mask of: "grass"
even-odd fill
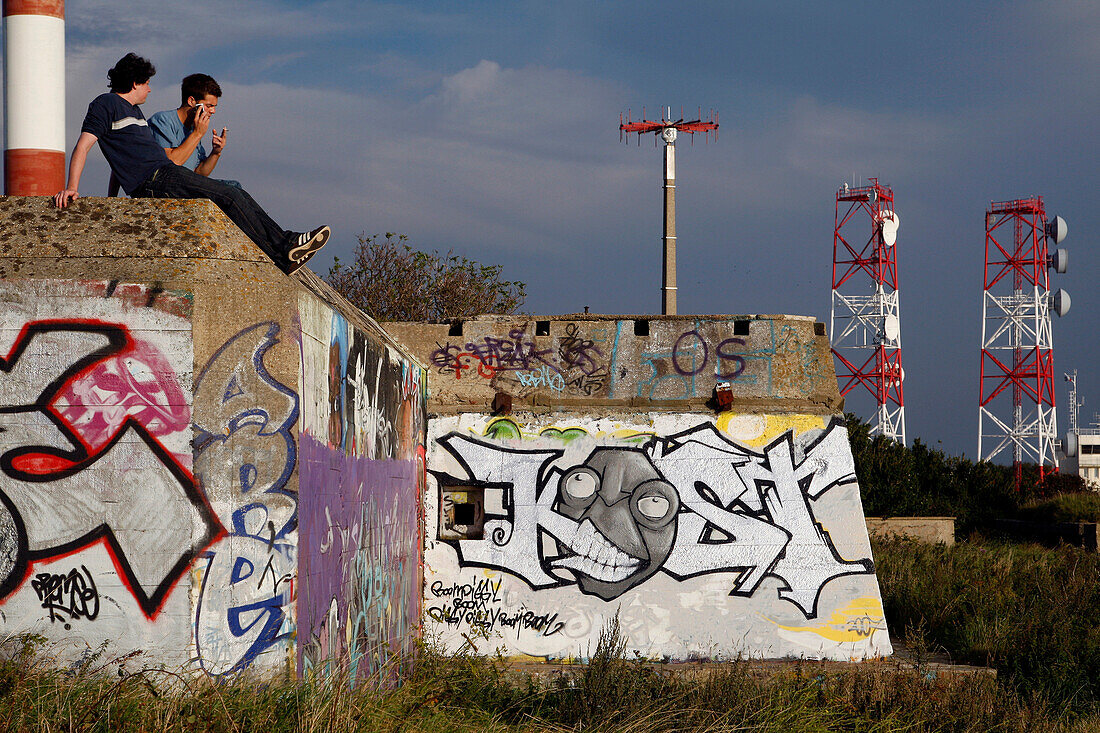
[[[949,547],[904,541],[875,542],[874,549],[877,571],[890,628],[895,636],[915,629],[960,662],[991,666],[997,669],[1003,684],[1022,694],[1037,693],[1057,705],[1086,714],[1100,713],[1100,627],[1095,616],[1100,606],[1100,555],[1072,547],[1048,548],[975,540]]]
[[[1100,493],[1083,493],[1060,494],[1048,499],[1030,502],[1018,509],[1016,518],[1032,521],[1045,522],[1100,522]]]
[[[809,674],[796,664],[787,675],[771,678],[759,677],[748,663],[732,663],[704,680],[695,681],[658,674],[648,666],[623,657],[617,629],[607,629],[590,664],[573,683],[540,685],[529,679],[511,677],[500,659],[462,656],[445,657],[426,652],[411,680],[400,689],[380,692],[363,688],[351,689],[344,681],[262,684],[245,680],[225,685],[138,673],[121,677],[91,670],[67,674],[38,667],[28,658],[4,664],[5,691],[0,697],[0,726],[5,730],[102,731],[314,731],[330,733],[353,731],[763,731],[778,733],[797,731],[1084,731],[1083,721],[1069,722],[1042,704],[1029,703],[985,677],[935,679],[920,673],[890,673],[859,666],[841,674]]]
[[[406,684],[392,691],[350,686],[346,680],[265,681],[246,678],[223,684],[184,675],[136,669],[96,653],[75,668],[60,671],[50,664],[42,638],[8,638],[0,666],[0,731],[298,731],[336,733],[355,731],[770,731],[865,731],[879,733],[937,731],[1025,731],[1072,733],[1100,730],[1100,632],[1093,628],[1100,601],[1100,557],[1072,548],[1046,549],[973,540],[951,548],[896,541],[876,543],[874,549],[888,617],[894,638],[905,637],[918,653],[925,645],[944,649],[959,661],[996,666],[999,679],[978,675],[936,676],[925,666],[909,672],[888,664],[855,665],[832,674],[797,662],[778,675],[764,676],[752,663],[732,662],[704,677],[690,679],[624,655],[625,644],[616,623],[604,629],[586,667],[574,675],[541,682],[511,672],[504,659],[464,654],[446,655],[423,649]]]

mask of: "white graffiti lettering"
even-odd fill
[[[581,464],[558,466],[563,450],[525,449],[454,432],[438,440],[459,462],[469,477],[440,477],[504,488],[503,511],[487,512],[483,540],[453,540],[461,565],[492,568],[509,572],[537,589],[576,583],[582,593],[611,601],[660,571],[679,579],[719,572],[734,574],[730,595],[753,596],[766,576],[780,580],[779,597],[796,605],[807,618],[816,617],[820,591],[830,580],[847,575],[874,573],[870,557],[848,560],[840,557],[828,533],[814,517],[814,502],[829,490],[856,482],[844,424],[838,419],[809,439],[797,440],[790,430],[758,452],[733,442],[708,423],[673,436],[652,438],[644,447],[596,447]],[[450,603],[438,609],[439,620],[449,623],[479,610],[466,607],[466,597],[453,590]],[[449,589],[441,585],[437,597]]]

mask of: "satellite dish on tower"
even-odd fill
[[[1048,221],[1045,233],[1048,238],[1052,239],[1055,244],[1062,243],[1068,232],[1066,221],[1059,216],[1055,216],[1052,220]]]
[[[873,188],[871,188],[868,194],[868,203],[875,203],[877,200],[877,191]]]
[[[890,314],[885,316],[883,323],[883,334],[888,342],[896,342],[900,333],[900,327],[899,320],[896,315]]]
[[[881,227],[883,242],[886,246],[893,246],[896,241],[899,219],[895,212],[888,210],[882,211]]]
[[[1068,264],[1068,252],[1065,248],[1060,248],[1048,257],[1048,266],[1054,269],[1056,273],[1063,274],[1067,272]]]
[[[1078,452],[1078,441],[1077,434],[1072,432],[1067,432],[1063,441],[1063,453],[1069,458],[1076,457]]]
[[[1050,297],[1050,306],[1059,317],[1066,315],[1070,308],[1071,304],[1071,300],[1069,294],[1064,289],[1060,289]]]

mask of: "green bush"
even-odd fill
[[[1079,493],[1087,491],[1079,476],[1061,474],[1048,475],[1040,482],[1038,467],[1029,463],[1023,466],[1021,489],[1017,492],[1013,467],[996,465],[986,461],[974,462],[962,457],[951,456],[916,439],[910,448],[882,436],[870,436],[870,426],[849,413],[846,417],[851,447],[865,512],[869,516],[955,516],[957,531],[963,535],[995,518],[1014,517],[1020,508],[1029,502],[1041,501],[1061,493]]]
[[[1017,511],[1017,518],[1031,521],[1050,522],[1100,522],[1100,493],[1082,493],[1060,494],[1048,499],[1029,502]]]

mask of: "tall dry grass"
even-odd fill
[[[100,649],[73,668],[57,669],[41,637],[9,638],[0,645],[0,731],[242,731],[342,733],[353,731],[761,731],[792,733],[805,731],[1082,733],[1099,730],[1100,635],[1095,622],[1100,603],[1100,558],[1070,547],[1056,550],[975,541],[949,548],[902,542],[876,543],[874,550],[889,621],[894,637],[906,637],[918,655],[917,670],[858,664],[842,672],[821,673],[821,667],[795,663],[779,674],[766,677],[750,662],[732,662],[694,680],[628,655],[616,622],[604,629],[587,665],[547,683],[514,673],[504,658],[461,653],[446,656],[428,647],[420,652],[405,683],[395,690],[353,685],[338,675],[301,681],[241,679],[220,683],[194,676],[134,667],[138,659],[116,660]],[[938,675],[921,662],[924,647],[945,648],[959,661],[995,665],[1000,677]]]
[[[1040,546],[994,542],[976,539],[949,547],[902,541],[875,542],[873,548],[888,621],[894,635],[918,631],[958,661],[995,667],[1003,683],[1023,695],[1039,696],[1057,706],[1088,714],[1100,712],[1100,555],[1074,547],[1044,548]]]
[[[138,670],[119,676],[110,663],[60,671],[42,665],[33,640],[22,640],[23,647],[0,666],[0,729],[8,731],[236,731],[344,733],[351,731],[610,731],[636,733],[655,731],[872,731],[880,733],[936,731],[1077,732],[1100,729],[1100,718],[1069,717],[1050,704],[1019,694],[984,676],[936,677],[924,669],[909,672],[860,664],[843,673],[825,674],[797,663],[779,676],[760,676],[759,668],[744,662],[733,662],[709,675],[695,680],[663,673],[643,661],[626,657],[617,627],[606,628],[589,664],[574,677],[547,684],[510,673],[505,659],[460,654],[447,656],[424,649],[411,677],[397,690],[352,687],[344,680],[263,682],[245,679],[223,684],[177,675]]]

